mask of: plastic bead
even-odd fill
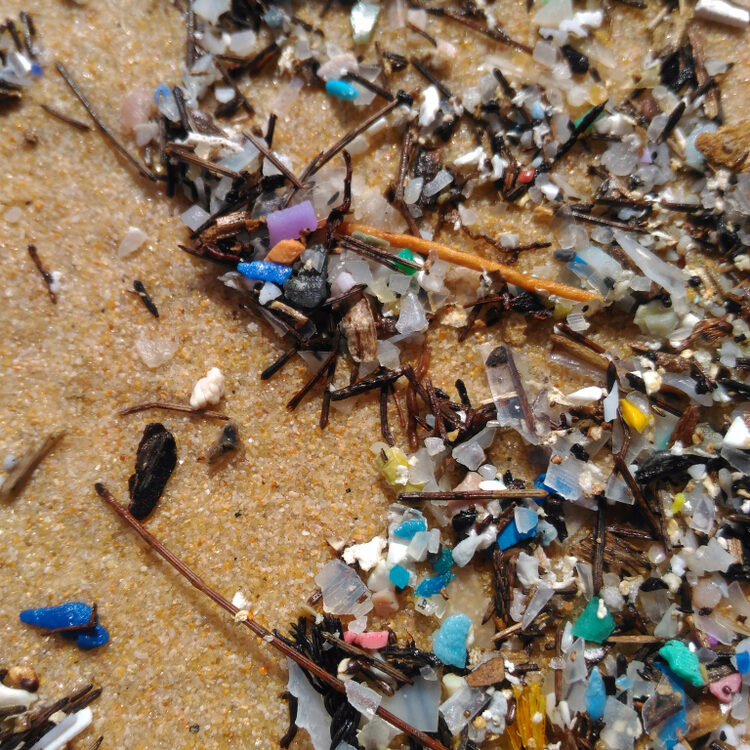
[[[588,641],[592,641],[596,643],[600,643],[608,637],[615,628],[616,622],[610,613],[604,608],[604,616],[600,618],[600,601],[599,597],[593,597],[575,623],[572,630],[573,636],[583,638]]]
[[[345,81],[340,79],[327,81],[325,86],[328,94],[337,98],[348,101],[356,99],[359,93],[357,89],[352,85]]]
[[[434,637],[433,649],[435,654],[444,664],[462,668],[466,666],[467,652],[466,643],[473,621],[465,614],[457,614],[446,618]]]
[[[663,646],[659,650],[658,654],[664,658],[673,672],[679,677],[687,681],[693,686],[698,687],[704,685],[706,681],[699,661],[697,655],[684,644],[680,641],[674,640],[670,640]]]
[[[266,261],[255,261],[247,263],[239,263],[237,267],[237,271],[249,279],[266,281],[282,285],[288,280],[292,273],[292,268],[288,266]]]

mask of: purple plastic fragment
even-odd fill
[[[308,200],[293,206],[273,212],[266,217],[271,248],[280,241],[286,239],[298,239],[302,230],[314,231],[317,227],[317,220],[312,203]]]

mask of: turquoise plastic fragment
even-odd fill
[[[605,685],[601,674],[598,667],[593,667],[585,693],[587,712],[592,720],[597,721],[603,718],[607,697]]]
[[[705,678],[697,655],[684,644],[680,641],[674,640],[669,640],[659,650],[659,655],[663,657],[673,672],[682,679],[687,681],[696,688],[705,685]]]
[[[436,576],[422,580],[415,591],[416,596],[430,597],[437,594],[455,578],[455,575],[449,571]]]
[[[253,261],[248,263],[243,262],[238,264],[237,271],[249,279],[271,282],[282,286],[290,277],[293,269],[289,266],[268,261]]]
[[[106,644],[109,639],[109,634],[105,627],[98,623],[94,628],[80,633],[77,638],[76,642],[78,647],[83,650],[90,650]]]
[[[452,548],[444,546],[442,549],[440,556],[432,565],[433,569],[439,574],[447,573],[453,565]]]
[[[581,637],[585,640],[600,643],[608,637],[616,627],[616,623],[611,614],[607,610],[604,617],[599,617],[599,607],[600,601],[599,597],[593,597],[579,617],[573,626],[572,633],[574,637]]]
[[[411,250],[407,248],[405,248],[398,252],[396,256],[412,262],[415,260],[414,256]],[[410,276],[416,274],[417,270],[395,261],[395,265],[405,274]]]
[[[537,532],[540,538],[541,544],[546,547],[554,541],[558,536],[557,529],[550,523],[544,519],[540,519],[537,526]]]
[[[503,550],[510,548],[524,540],[534,538],[536,534],[537,524],[535,522],[532,528],[525,532],[519,532],[514,518],[502,531],[497,538],[498,547]]]
[[[448,616],[434,636],[433,650],[435,654],[444,664],[462,668],[466,666],[467,654],[466,641],[472,625],[471,619],[465,613]]]
[[[397,564],[389,571],[389,580],[399,589],[403,589],[408,585],[410,578],[410,573],[402,566]]]
[[[359,93],[355,87],[346,81],[341,79],[335,79],[333,80],[327,81],[325,86],[328,94],[337,98],[348,101],[356,99]]]
[[[22,623],[51,630],[57,630],[64,628],[84,627],[91,622],[92,612],[92,607],[82,602],[68,602],[57,606],[24,610],[18,615]]]
[[[394,529],[393,534],[402,539],[412,539],[417,532],[423,531],[427,531],[427,524],[425,519],[411,519],[404,522]]]
[[[740,651],[738,650],[735,655],[737,667],[738,671],[743,674],[747,674],[750,670],[750,651],[746,650]]]

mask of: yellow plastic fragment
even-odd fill
[[[682,508],[686,500],[685,494],[681,492],[674,495],[674,500],[671,507],[671,512],[674,514],[678,513]]]
[[[424,487],[424,483],[413,483],[409,481],[409,471],[410,467],[406,456],[401,449],[395,446],[391,446],[383,450],[376,458],[376,464],[386,482],[400,494],[404,492],[420,492]]]
[[[543,750],[545,746],[545,722],[546,702],[541,690],[540,682],[532,682],[525,687],[513,686],[516,703],[516,720],[507,727],[506,734],[510,741],[513,750]]]
[[[645,414],[627,399],[620,399],[620,407],[623,418],[628,425],[640,433],[647,427],[650,421],[650,415]]]

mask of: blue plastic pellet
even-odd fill
[[[736,658],[737,668],[739,672],[743,674],[747,674],[750,670],[750,651],[746,650],[741,651],[737,651],[735,656]]]
[[[282,286],[290,277],[292,273],[292,267],[268,261],[254,261],[247,263],[239,263],[237,267],[238,272],[250,279],[271,282]]]
[[[85,650],[89,650],[103,645],[107,643],[109,639],[109,634],[105,627],[98,623],[93,629],[79,633],[76,640],[78,648]]]
[[[592,720],[597,721],[602,719],[604,714],[607,697],[604,681],[598,668],[594,667],[592,670],[585,694],[587,712]]]
[[[402,539],[412,539],[417,532],[423,531],[427,531],[427,524],[425,519],[413,519],[405,521],[395,528],[393,532],[394,535]]]
[[[457,614],[449,617],[444,621],[434,637],[433,650],[435,654],[444,664],[464,668],[466,664],[467,654],[466,641],[472,625],[471,619],[466,614]]]
[[[171,89],[165,84],[161,82],[154,91],[154,104],[158,107],[159,101],[162,97],[168,98],[172,93]]]
[[[389,572],[389,580],[399,589],[403,589],[408,585],[410,578],[410,572],[400,565],[396,564]]]
[[[89,605],[81,602],[68,602],[57,606],[24,610],[19,615],[20,620],[26,624],[52,630],[56,630],[61,628],[82,627],[86,625],[91,621],[92,609]]]
[[[345,81],[340,79],[326,81],[326,90],[328,94],[343,100],[351,101],[356,99],[359,93],[357,89],[352,85]]]
[[[455,575],[448,571],[437,576],[424,579],[418,586],[415,591],[416,596],[430,597],[437,594],[455,578]]]
[[[497,537],[498,546],[503,550],[510,548],[524,540],[534,538],[536,534],[537,524],[527,531],[522,533],[518,531],[514,518],[503,530]]]
[[[440,557],[432,564],[433,569],[439,574],[448,573],[453,563],[452,548],[444,546],[441,551]]]

